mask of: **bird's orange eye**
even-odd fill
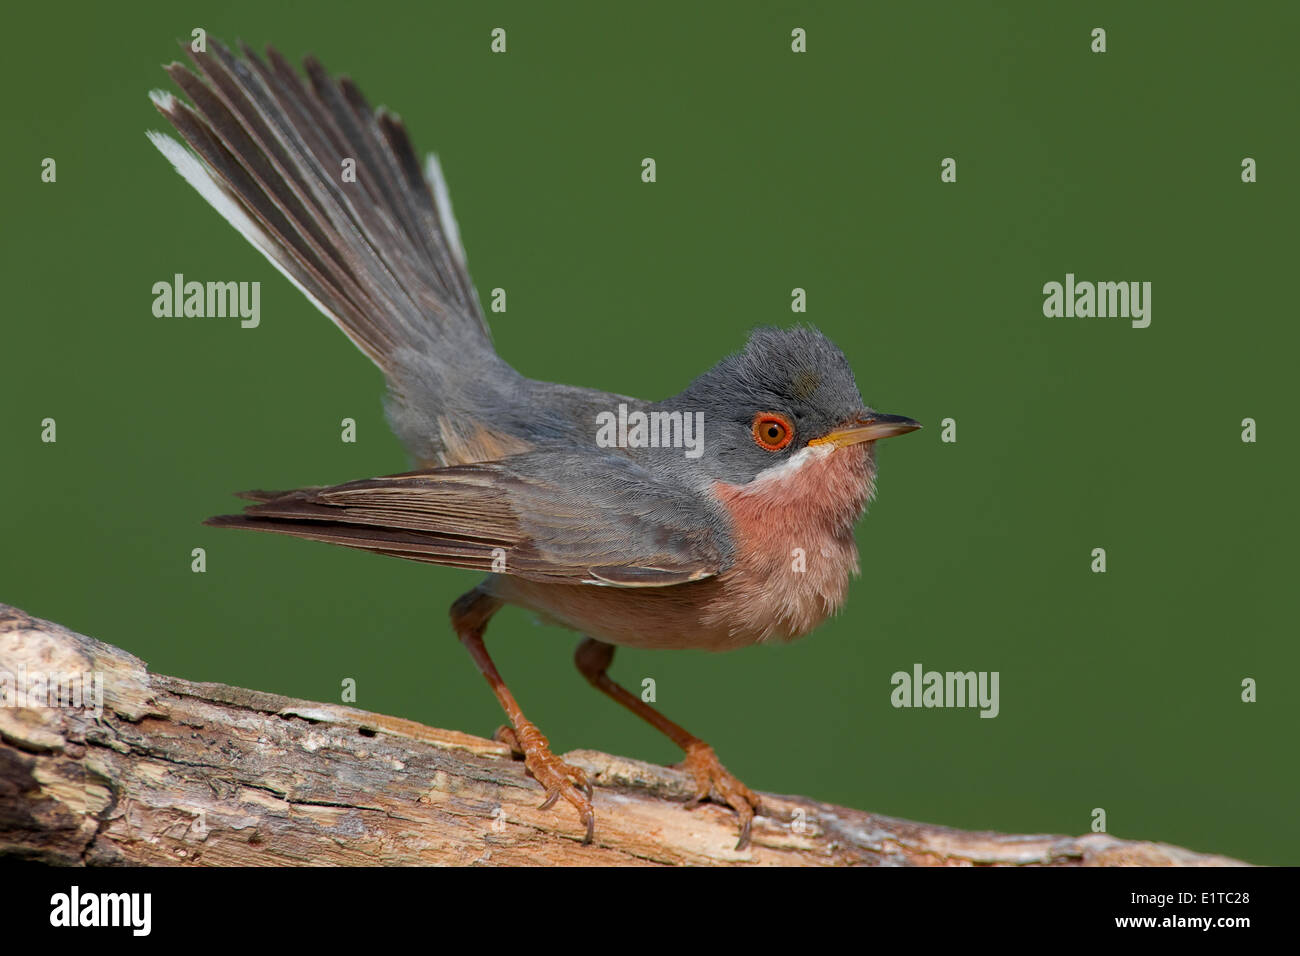
[[[768,412],[756,415],[752,427],[752,432],[755,442],[765,450],[774,452],[782,450],[790,444],[794,436],[793,428],[788,420],[780,414]]]

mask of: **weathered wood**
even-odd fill
[[[970,832],[890,818],[795,797],[764,794],[769,815],[756,817],[751,847],[736,852],[736,820],[729,810],[707,804],[688,811],[689,779],[680,771],[591,751],[572,751],[565,758],[588,771],[596,785],[597,841],[584,847],[577,817],[564,803],[539,811],[540,789],[504,746],[490,740],[333,704],[309,702],[257,691],[150,674],[142,661],[126,652],[0,603],[0,694],[22,693],[35,675],[102,674],[103,713],[9,698],[0,710],[0,855],[75,865],[511,864],[1062,865],[1237,865],[1237,861],[1162,844],[1121,840],[1102,833],[1077,837]],[[20,687],[3,683],[3,672],[23,677]]]

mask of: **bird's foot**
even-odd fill
[[[737,813],[740,821],[739,839],[735,849],[744,849],[750,842],[752,820],[755,814],[762,811],[761,798],[721,765],[712,747],[698,740],[687,747],[685,760],[679,765],[692,774],[696,785],[696,792],[687,805],[688,809],[693,808],[706,799],[729,806]]]
[[[589,844],[593,840],[595,820],[591,802],[592,788],[585,771],[566,763],[552,753],[546,737],[530,722],[525,721],[515,728],[501,726],[494,735],[494,739],[509,746],[514,753],[523,757],[527,770],[546,792],[546,797],[538,809],[547,810],[561,797],[574,806],[586,827],[584,843]]]

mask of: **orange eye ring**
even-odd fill
[[[783,415],[773,412],[764,412],[756,415],[752,427],[752,434],[755,441],[760,447],[769,452],[781,451],[791,443],[794,437],[794,430],[789,420]]]

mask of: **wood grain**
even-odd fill
[[[735,821],[729,810],[707,804],[687,811],[690,783],[683,772],[593,751],[572,751],[565,758],[587,770],[596,784],[597,840],[584,847],[576,815],[564,805],[540,811],[541,790],[504,746],[491,740],[334,704],[310,702],[258,691],[151,674],[142,660],[116,648],[0,603],[0,673],[103,674],[103,713],[51,706],[0,706],[0,856],[72,865],[433,865],[1241,865],[1236,861],[1163,844],[1122,840],[1103,833],[1077,837],[970,832],[896,819],[792,796],[764,795],[769,814],[755,819],[753,845],[737,852]]]

